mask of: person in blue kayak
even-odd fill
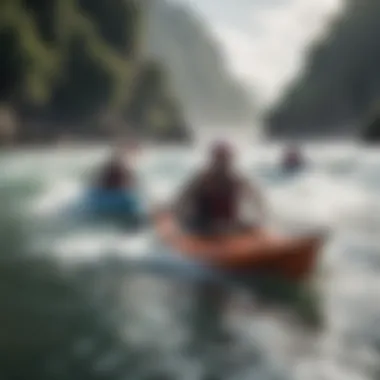
[[[116,149],[111,156],[111,157],[101,169],[98,178],[97,185],[98,189],[109,191],[121,191],[131,189],[131,190],[135,187],[136,183],[135,177],[132,168],[128,167],[128,165],[125,165],[124,158],[124,151],[120,149]]]
[[[216,234],[232,233],[251,226],[246,225],[241,218],[240,211],[241,201],[247,197],[253,202],[263,218],[265,214],[263,198],[257,187],[250,183],[250,181],[239,174],[235,167],[235,153],[233,148],[228,142],[220,141],[212,145],[210,151],[209,163],[205,169],[195,175],[185,187],[176,204],[176,210],[180,218],[188,229],[195,233],[211,235]]]
[[[93,189],[90,193],[89,200],[90,208],[95,216],[121,222],[129,228],[140,228],[146,221],[142,206],[142,202],[135,173],[130,163],[125,163],[125,148],[121,147],[114,150],[111,156],[103,166],[97,175]]]

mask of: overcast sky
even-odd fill
[[[230,69],[234,74],[251,88],[255,88],[261,99],[274,100],[289,79],[293,77],[302,65],[303,52],[310,42],[323,33],[331,17],[341,10],[342,0],[171,0],[188,4],[200,14],[210,27],[216,38],[220,41]]]

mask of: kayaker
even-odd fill
[[[282,166],[283,170],[288,171],[294,171],[300,169],[304,164],[304,160],[303,160],[301,152],[295,147],[289,147],[285,153],[282,162]]]
[[[125,165],[123,158],[124,158],[124,151],[116,150],[112,155],[110,159],[104,166],[101,170],[98,180],[98,188],[105,190],[123,190],[128,189],[134,187],[135,183],[134,175],[132,169]]]
[[[258,189],[249,182],[249,180],[239,175],[235,167],[235,153],[231,145],[225,141],[221,141],[213,144],[210,150],[209,162],[206,168],[192,178],[189,182],[180,196],[175,206],[181,220],[185,222],[186,227],[197,233],[206,234],[213,234],[233,232],[244,227],[240,213],[240,206],[243,198],[248,197],[255,205],[263,218],[264,214],[264,206],[262,197]]]

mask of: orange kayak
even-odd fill
[[[256,228],[237,235],[206,238],[191,235],[182,230],[173,214],[166,212],[158,214],[155,220],[155,225],[159,236],[163,242],[185,255],[224,269],[238,271],[247,270],[281,276],[293,280],[304,280],[312,274],[323,240],[320,236],[296,238],[292,238],[275,235]]]

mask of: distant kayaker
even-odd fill
[[[105,190],[121,190],[133,188],[135,184],[135,177],[132,169],[125,164],[124,159],[124,149],[116,149],[111,156],[109,160],[103,167],[100,172],[98,179],[98,188]]]
[[[295,171],[300,169],[305,165],[304,160],[300,151],[295,147],[289,147],[286,151],[282,160],[282,169],[285,171]]]
[[[186,227],[197,233],[204,234],[214,234],[234,232],[244,227],[241,219],[240,210],[241,201],[247,196],[255,205],[263,218],[264,214],[264,206],[263,199],[259,190],[246,179],[239,175],[234,165],[235,157],[234,151],[232,147],[229,143],[221,141],[216,143],[211,147],[210,152],[209,162],[206,169],[195,175],[189,182],[180,196],[176,204],[176,210],[181,220],[185,220]]]

